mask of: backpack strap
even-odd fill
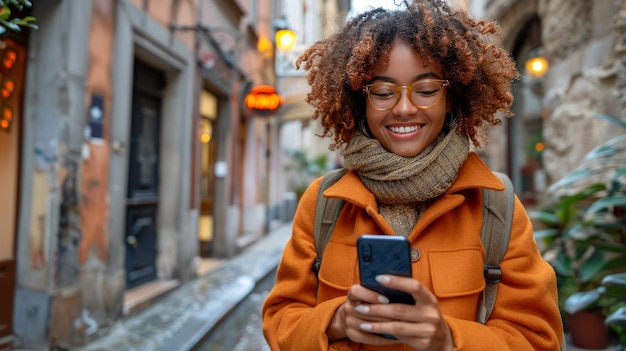
[[[512,183],[508,176],[502,173],[496,172],[492,172],[505,184],[505,191],[498,191],[487,189],[483,189],[482,193],[483,197],[483,222],[481,234],[481,240],[486,251],[484,267],[484,274],[486,285],[482,295],[482,299],[477,320],[483,324],[487,321],[495,304],[497,292],[497,285],[502,275],[502,271],[500,266],[500,262],[504,256],[508,247],[512,222],[514,203],[514,191]]]
[[[316,206],[314,224],[314,241],[317,255],[312,268],[316,275],[319,273],[323,253],[335,226],[337,218],[343,206],[344,200],[333,198],[327,198],[323,196],[323,192],[329,187],[335,183],[347,173],[347,169],[341,168],[330,171],[323,176],[318,192]]]

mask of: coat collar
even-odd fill
[[[504,186],[499,180],[485,164],[475,152],[469,152],[466,160],[461,167],[457,178],[453,184],[444,194],[444,195],[457,193],[468,189],[477,188],[485,188],[497,190],[504,190]],[[376,204],[376,200],[373,194],[367,190],[355,172],[350,171],[324,192],[325,196],[331,198],[339,198],[365,208]]]

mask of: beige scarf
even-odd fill
[[[397,234],[407,236],[415,225],[420,216],[434,199],[444,193],[454,182],[461,166],[466,159],[469,148],[469,139],[453,130],[446,135],[441,135],[423,151],[414,157],[406,158],[387,151],[377,139],[368,137],[360,133],[356,133],[343,152],[345,168],[356,171],[364,185],[374,194],[379,204],[379,212],[388,222]]]

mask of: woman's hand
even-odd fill
[[[415,305],[397,304],[390,304],[387,298],[373,291],[358,285],[354,285],[349,289],[346,302],[337,310],[327,331],[328,336],[332,340],[347,337],[353,341],[366,344],[379,345],[385,345],[402,342],[422,351],[451,351],[454,347],[451,333],[448,326],[442,316],[435,296],[415,279],[411,278],[388,275],[381,275],[376,278],[378,282],[385,286],[410,293],[416,301]],[[399,340],[391,340],[378,335],[389,334],[394,336]]]

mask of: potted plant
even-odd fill
[[[598,289],[604,276],[615,271],[626,270],[626,246],[618,226],[624,226],[624,222],[607,214],[615,208],[601,205],[610,203],[613,196],[600,197],[593,201],[589,200],[606,190],[604,184],[594,184],[577,193],[563,197],[551,207],[540,211],[531,212],[531,217],[542,222],[544,227],[535,231],[535,238],[544,244],[543,254],[546,260],[551,263],[557,273],[560,303],[562,310],[566,312],[564,319],[576,346],[589,349],[600,349],[608,346],[609,330],[604,324],[604,306],[599,304],[601,293]],[[618,195],[623,199],[625,194]]]
[[[564,319],[576,346],[586,347],[577,343],[576,338],[584,333],[572,330],[577,315],[595,315],[596,323],[600,325],[610,307],[600,303],[610,303],[610,299],[601,299],[602,293],[597,290],[602,284],[603,278],[609,274],[626,271],[626,186],[626,133],[604,143],[587,154],[580,167],[553,184],[548,190],[547,194],[558,194],[544,209],[528,212],[536,225],[535,238],[541,247],[544,257],[554,268],[557,274],[560,306],[566,313]],[[626,123],[608,116],[598,116],[626,128]],[[592,324],[586,323],[584,332],[593,330]]]
[[[588,316],[574,321],[570,320],[570,331],[575,345],[590,349],[598,349],[605,348],[608,343],[609,334],[607,329],[597,330],[590,333],[589,328],[597,328],[597,321],[590,323],[584,318],[594,318],[600,320],[616,334],[619,340],[618,350],[626,350],[626,273],[617,273],[608,275],[603,278],[600,286],[594,290],[577,292],[571,295],[566,299],[564,308],[566,312],[573,316]],[[601,311],[601,315],[589,311]],[[591,339],[590,335],[597,335]]]

